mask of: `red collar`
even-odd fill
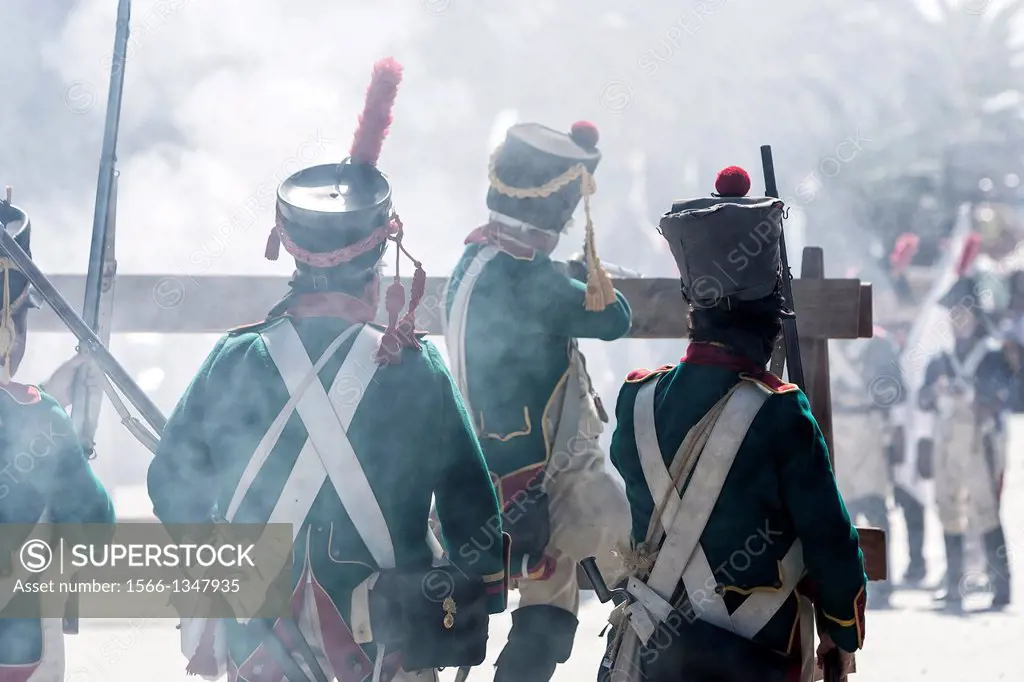
[[[339,318],[353,322],[370,322],[376,318],[376,310],[366,302],[351,296],[337,292],[304,293],[295,297],[283,314],[295,318]]]
[[[720,344],[709,342],[691,342],[688,346],[685,354],[680,361],[694,364],[715,366],[739,372],[747,373],[757,376],[764,374],[766,370],[748,358],[732,351],[728,348]]]
[[[493,246],[513,257],[522,260],[533,260],[545,244],[539,239],[535,239],[536,243],[531,242],[531,234],[529,230],[518,231],[515,236],[507,234],[500,223],[490,222],[470,232],[465,241],[465,245],[488,245]]]

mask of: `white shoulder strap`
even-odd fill
[[[295,391],[289,386],[290,395],[288,400],[260,441],[245,467],[224,515],[226,520],[233,521],[245,497],[278,441],[299,400],[304,396],[307,385],[311,384],[327,361],[335,354],[338,348],[361,329],[357,326],[352,326],[333,340],[316,363],[302,379]],[[308,507],[295,516],[285,517],[290,523],[291,518],[304,518],[308,511]],[[347,365],[350,358],[354,360],[357,356],[350,352],[346,360]],[[263,335],[265,344],[267,335],[276,334],[273,329]],[[280,324],[291,328],[291,322],[286,320]],[[343,375],[344,371],[339,371],[338,377]],[[298,525],[294,530],[298,533]]]
[[[318,380],[309,383],[296,407],[320,461],[357,531],[380,569],[395,568],[394,549],[388,526],[376,498],[346,433],[357,407],[336,392],[330,398]],[[279,325],[264,337],[267,349],[290,392],[300,390],[305,376],[314,369],[300,338],[292,325]],[[368,351],[380,343],[381,334],[367,325],[360,332],[356,345],[346,356],[346,361],[350,359],[374,367],[369,373],[370,379],[376,373],[377,365],[371,362],[372,354]]]
[[[498,254],[499,250],[492,246],[483,246],[465,269],[456,289],[450,310],[447,314],[442,315],[442,327],[451,366],[451,371],[471,417],[473,413],[469,406],[468,385],[466,361],[466,332],[470,298],[473,290],[486,264]],[[444,298],[447,299],[448,291],[446,287]]]
[[[781,586],[776,590],[749,594],[739,608],[730,614],[721,595],[715,589],[718,581],[700,545],[700,539],[739,449],[753,421],[770,394],[768,390],[753,382],[743,382],[727,402],[698,460],[692,478],[681,499],[674,488],[657,443],[653,420],[654,381],[639,392],[635,414],[638,446],[649,487],[660,494],[666,494],[676,508],[675,514],[663,517],[669,520],[666,540],[659,553],[647,585],[665,599],[669,599],[681,579],[697,617],[749,639],[758,633],[771,619],[793,591],[804,574],[802,546],[799,540],[793,543],[780,563]]]
[[[658,381],[654,379],[646,382],[637,393],[634,405],[634,428],[635,440],[642,469],[650,492],[656,507],[662,500],[666,500],[662,516],[665,523],[676,517],[679,504],[679,497],[673,489],[673,480],[665,464],[662,451],[658,442],[655,424],[655,397]]]
[[[993,346],[987,336],[976,343],[966,358],[962,366],[965,378],[969,379],[973,379],[978,367],[987,354],[993,350]]]
[[[753,382],[744,381],[735,391],[725,406],[706,443],[673,517],[666,517],[667,534],[647,583],[656,593],[669,600],[681,578],[687,563],[696,548],[740,447],[751,424],[770,394],[768,390]]]

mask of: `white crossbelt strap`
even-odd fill
[[[306,386],[316,380],[319,372],[342,344],[361,329],[354,325],[340,335],[329,345],[313,368],[303,380],[298,390],[292,390],[289,399],[264,435],[247,463],[234,492],[225,514],[226,520],[233,521],[245,497],[281,436],[299,401],[304,396]],[[292,523],[294,541],[326,477],[325,471],[309,471],[309,467],[301,465],[316,457],[312,443],[307,439],[267,523]],[[348,355],[332,386],[332,393],[344,376],[351,376],[353,370],[367,371],[355,361],[361,357],[365,359],[369,355],[360,355],[357,346],[362,345],[368,349],[369,338],[366,343],[356,343]],[[350,407],[353,415],[357,404]]]
[[[718,583],[699,542],[739,448],[753,420],[770,394],[756,383],[744,382],[727,402],[698,460],[690,482],[680,499],[665,465],[654,428],[654,397],[656,381],[643,386],[638,394],[635,409],[636,441],[646,479],[655,501],[668,497],[665,512],[667,535],[646,585],[664,599],[669,599],[682,579],[698,617],[748,638],[753,637],[771,618],[788,597],[803,574],[803,556],[799,541],[794,543],[781,563],[782,585],[777,591],[755,593],[748,596],[739,609],[730,615],[721,596],[714,591]],[[646,633],[637,631],[644,641]]]
[[[640,461],[649,490],[656,505],[667,498],[662,516],[665,525],[675,518],[679,507],[679,495],[669,495],[673,488],[673,480],[665,465],[660,447],[658,443],[655,422],[655,396],[657,381],[649,381],[640,388],[634,403],[634,433]]]
[[[732,464],[750,425],[769,395],[767,390],[752,382],[744,382],[736,390],[725,406],[720,417],[713,427],[704,449],[699,455],[692,476],[675,514],[665,525],[667,534],[647,584],[666,599],[671,597],[682,575],[685,566],[697,545],[713,509]],[[656,457],[665,477],[668,476],[660,451],[648,452],[646,457]]]
[[[468,376],[466,364],[466,335],[469,305],[472,292],[486,264],[498,254],[499,250],[492,246],[483,246],[465,269],[456,289],[449,314],[442,315],[442,327],[451,366],[451,371],[474,424],[476,420],[469,404],[468,395]],[[447,299],[447,287],[443,299]]]
[[[310,460],[309,467],[311,471],[318,468],[325,471],[361,538],[380,569],[395,568],[394,549],[386,520],[346,433],[357,407],[336,392],[330,398],[319,381],[309,382],[296,407],[308,434],[317,461]],[[301,340],[291,324],[282,324],[263,335],[265,344],[290,393],[301,390],[303,378],[314,370]],[[372,362],[372,350],[379,343],[381,335],[370,327],[364,326],[355,345],[345,359],[353,361],[352,373],[360,373],[360,364],[366,366],[361,373],[371,380],[377,369],[376,363]],[[358,385],[364,391],[368,383]]]
[[[987,354],[993,350],[998,349],[998,345],[994,346],[991,339],[985,337],[975,343],[962,362],[957,357],[955,350],[949,351],[947,354],[957,379],[965,384],[970,385],[976,371],[981,362]]]

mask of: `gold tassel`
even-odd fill
[[[596,252],[596,246],[595,235],[591,212],[590,197],[596,190],[596,184],[590,173],[584,172],[581,178],[581,192],[583,196],[586,220],[585,247],[587,266],[587,287],[585,299],[586,310],[592,312],[600,312],[604,310],[615,301],[614,288],[607,273],[601,264]]]

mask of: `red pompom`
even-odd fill
[[[596,125],[588,121],[578,121],[572,125],[570,135],[574,142],[585,149],[590,150],[596,149],[599,139],[599,133]]]
[[[715,186],[716,193],[722,197],[745,197],[749,191],[751,185],[751,181],[747,172],[743,169],[737,166],[730,166],[720,171],[716,177]]]

